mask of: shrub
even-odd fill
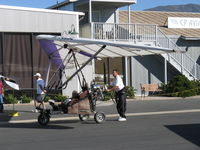
[[[58,102],[63,102],[66,98],[67,100],[67,96],[65,96],[61,94],[56,94],[58,95],[54,96],[54,100]]]
[[[5,96],[5,102],[9,104],[17,104],[18,102],[17,98],[12,94],[9,94]]]
[[[44,102],[48,102],[49,99],[50,101],[50,96],[45,96],[44,98]]]
[[[135,89],[133,87],[127,86],[125,88],[127,98],[134,98],[135,96]],[[105,91],[103,92],[104,98],[105,101],[112,99],[115,99],[115,92],[113,91],[109,92]]]
[[[22,103],[30,103],[32,99],[31,98],[26,96],[27,95],[23,95],[21,98]]]
[[[113,91],[109,92],[105,91],[103,93],[105,102],[106,101],[112,99],[116,98],[115,97],[115,92]]]
[[[125,88],[126,90],[126,94],[127,98],[134,98],[135,96],[136,89],[134,89],[134,88],[130,86],[126,86]]]
[[[175,76],[171,81],[170,80],[168,84],[164,86],[165,91],[168,96],[172,96],[183,97],[193,96],[197,95],[198,91],[198,82],[194,81],[191,81],[187,79],[184,75],[177,75],[179,76]]]

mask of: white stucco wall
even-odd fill
[[[79,24],[78,15],[84,14],[82,13],[73,12],[65,11],[52,10],[46,9],[42,9],[30,8],[20,7],[6,6],[0,5],[0,21],[1,19],[0,27],[0,31],[5,32],[41,32],[46,33],[44,32],[51,33],[60,33],[64,31],[65,30],[70,30],[72,25],[73,23],[77,30]]]

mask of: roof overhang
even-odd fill
[[[22,7],[14,6],[0,5],[0,9],[15,10],[24,11],[39,12],[56,13],[54,14],[68,14],[72,15],[70,14],[75,15],[85,15],[85,14],[81,12],[69,11],[55,10],[48,9],[36,8]]]
[[[91,0],[92,4],[101,4],[99,3],[103,4],[107,4],[108,6],[108,4],[117,5],[124,6],[134,4],[138,3],[137,2],[137,0]],[[66,5],[70,3],[74,3],[76,2],[80,4],[84,4],[89,3],[89,0],[82,1],[76,0],[67,0],[62,2],[49,7],[47,8],[52,9],[53,9],[61,7]]]
[[[181,36],[181,39],[191,41],[195,41],[200,40],[200,37],[191,37]]]

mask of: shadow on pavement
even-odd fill
[[[12,116],[8,115],[14,111],[10,110],[4,110],[4,112],[2,113],[0,113],[0,122],[7,122],[11,120],[12,118]]]
[[[184,124],[182,125],[166,125],[165,127],[177,134],[187,140],[200,147],[200,124]]]
[[[5,124],[0,124],[0,127],[3,128],[23,128],[38,129],[53,129],[57,130],[70,129],[74,129],[74,127],[65,126],[61,125],[49,124],[46,126],[41,126],[37,123],[3,123]]]

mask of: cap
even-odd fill
[[[41,74],[39,73],[37,73],[33,76],[41,77]]]

